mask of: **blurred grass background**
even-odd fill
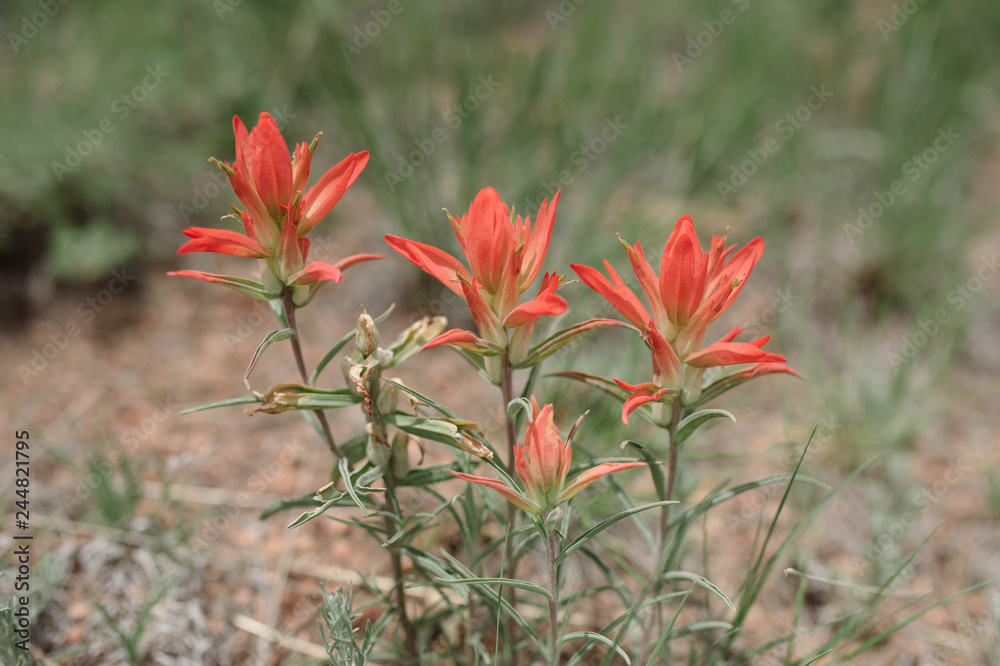
[[[100,280],[115,266],[171,262],[185,226],[216,226],[234,199],[205,158],[233,159],[232,115],[252,125],[261,110],[274,114],[290,142],[324,132],[315,173],[352,151],[370,150],[373,159],[356,186],[367,191],[387,231],[456,249],[442,207],[461,214],[481,187],[496,186],[505,200],[532,215],[541,199],[563,188],[547,269],[568,272],[568,262],[596,265],[606,257],[627,274],[625,256],[614,235],[643,242],[655,258],[678,216],[691,212],[701,236],[728,231],[732,243],[763,236],[768,247],[742,300],[726,321],[776,338],[769,344],[811,379],[807,386],[778,389],[803,440],[815,422],[832,424],[818,457],[849,470],[882,448],[904,453],[920,431],[933,427],[949,407],[942,385],[959,399],[949,367],[982,373],[996,372],[997,288],[986,279],[961,306],[951,297],[996,250],[1000,168],[1000,5],[993,3],[720,1],[427,3],[402,0],[351,3],[182,0],[151,5],[109,0],[98,5],[17,0],[0,6],[3,47],[0,68],[0,251],[5,319],[28,316],[64,287]],[[583,369],[641,380],[648,360],[640,350],[600,353],[615,332],[576,350]],[[949,318],[913,358],[893,367],[892,356],[941,308]],[[601,311],[599,302],[579,286],[570,288],[574,322]],[[606,405],[593,420],[621,440],[617,409]],[[434,295],[411,287],[399,295],[416,308]],[[586,407],[595,397],[571,390]],[[885,496],[871,498],[884,514]]]

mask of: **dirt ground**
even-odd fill
[[[182,409],[246,393],[241,376],[259,338],[276,327],[266,306],[213,285],[163,275],[172,266],[135,270],[125,266],[105,283],[61,291],[30,319],[0,335],[0,361],[5,377],[3,402],[11,429],[30,431],[32,575],[40,591],[32,603],[39,618],[32,631],[32,654],[66,664],[126,663],[129,655],[99,608],[103,607],[127,636],[149,609],[137,651],[148,664],[265,664],[324,657],[315,619],[322,581],[328,590],[357,580],[354,573],[385,575],[388,559],[367,537],[331,520],[316,520],[289,532],[290,512],[261,523],[258,511],[277,498],[308,494],[326,483],[330,455],[297,414],[245,416],[239,407],[179,416]],[[900,474],[913,479],[917,495],[884,499],[894,516],[874,535],[863,517],[872,495],[887,492],[879,481],[860,479],[820,514],[776,569],[749,624],[748,645],[787,634],[798,578],[780,574],[786,566],[843,581],[863,581],[885,552],[910,549],[937,527],[899,586],[900,593],[929,591],[931,601],[1000,573],[1000,525],[990,507],[987,470],[999,470],[996,369],[987,358],[961,356],[939,393],[944,416],[917,438]],[[800,438],[803,433],[783,422],[778,404],[789,396],[769,386],[727,405],[741,417],[739,429],[709,429],[699,448],[729,455],[729,459],[693,458],[690,500],[699,498],[726,477],[737,483],[769,474],[788,456],[771,445]],[[884,645],[851,662],[861,664],[990,664],[987,635],[997,636],[990,609],[1000,588],[994,585],[926,614]],[[306,358],[315,363],[326,350],[320,342],[344,335],[362,303],[360,294],[378,294],[366,307],[377,314],[401,293],[393,286],[400,271],[415,276],[395,258],[391,264],[357,266],[300,314]],[[760,515],[769,516],[781,495],[777,492],[753,494],[720,507],[691,539],[690,569],[701,570],[703,535],[708,546],[706,575],[732,596],[741,581]],[[443,349],[421,355],[399,372],[405,381],[481,423],[498,410],[497,391],[477,380],[462,360]],[[140,484],[137,511],[112,528],[94,508],[104,488],[124,488],[120,473],[85,465],[98,451],[121,467],[126,459]],[[819,625],[863,598],[865,591],[809,581],[803,624]],[[267,350],[251,379],[255,390],[294,378],[290,351],[284,343]],[[833,484],[841,478],[823,462],[837,436],[819,431],[810,472]],[[816,502],[816,495],[802,494],[779,524],[779,538]],[[361,414],[342,409],[333,415],[334,432],[343,439],[362,425]],[[404,302],[384,328],[391,338],[422,310]],[[13,503],[5,501],[3,552],[14,549]],[[14,462],[12,454],[3,463],[3,497],[12,497]],[[783,652],[756,657],[754,664],[782,664]],[[340,386],[339,369],[330,365],[325,381]],[[199,257],[196,266],[212,271],[215,257]],[[813,634],[802,634],[798,654],[815,640]],[[428,460],[444,459],[448,454],[431,450]],[[996,329],[978,333],[995,343]],[[127,285],[113,294],[115,279]]]

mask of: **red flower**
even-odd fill
[[[424,348],[444,344],[457,345],[480,354],[495,355],[508,351],[515,366],[526,357],[532,330],[541,316],[562,314],[567,308],[567,301],[554,293],[564,279],[554,274],[546,274],[536,297],[522,304],[519,297],[529,288],[539,272],[550,242],[559,192],[550,203],[545,200],[539,210],[533,227],[530,219],[512,215],[493,187],[479,192],[466,215],[449,218],[470,268],[451,255],[430,245],[386,234],[387,243],[404,257],[440,281],[468,303],[480,335],[456,329],[449,331],[428,343]],[[507,329],[513,329],[509,342]]]
[[[648,262],[639,242],[632,246],[620,239],[627,251],[635,274],[648,300],[652,314],[622,280],[608,261],[604,261],[610,280],[597,270],[583,265],[570,265],[582,281],[609,301],[620,313],[640,330],[653,358],[653,382],[634,386],[618,382],[620,386],[633,392],[623,412],[623,419],[638,406],[664,398],[672,399],[676,392],[663,389],[684,389],[686,398],[694,399],[700,390],[703,368],[747,363],[781,364],[786,358],[762,350],[769,337],[764,337],[752,342],[733,342],[742,329],[737,327],[717,342],[702,349],[708,325],[718,318],[737,297],[763,251],[763,240],[757,237],[737,252],[735,245],[725,248],[725,238],[714,235],[708,251],[703,253],[690,216],[685,215],[678,220],[663,249],[658,276]]]
[[[566,502],[600,477],[622,470],[645,465],[641,462],[603,463],[580,474],[570,484],[566,483],[572,455],[570,440],[563,441],[553,420],[553,406],[547,403],[541,410],[532,396],[532,419],[527,429],[523,443],[515,449],[516,471],[525,488],[524,493],[500,480],[452,471],[453,475],[464,480],[492,488],[524,511],[536,514],[545,514],[560,504]]]
[[[229,230],[192,227],[183,232],[192,239],[179,248],[178,253],[211,252],[261,260],[261,283],[195,271],[177,271],[169,274],[196,278],[225,285],[263,299],[279,298],[286,286],[294,288],[293,303],[300,306],[308,302],[323,282],[341,282],[341,269],[359,262],[381,258],[385,255],[362,254],[350,256],[334,264],[318,261],[307,263],[309,240],[304,236],[324,218],[361,173],[368,161],[368,152],[352,154],[330,170],[311,188],[307,189],[311,157],[319,136],[310,145],[299,143],[293,161],[274,120],[268,113],[262,113],[256,127],[249,133],[239,117],[234,117],[233,123],[236,140],[236,160],[234,164],[215,162],[228,176],[235,193],[246,208],[240,212],[244,233]]]

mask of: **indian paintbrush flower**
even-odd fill
[[[515,465],[517,473],[525,488],[523,492],[497,479],[451,471],[456,477],[494,489],[519,508],[530,513],[544,515],[557,506],[567,501],[602,476],[646,464],[641,462],[603,463],[583,472],[567,484],[566,478],[571,464],[571,440],[576,429],[576,425],[564,442],[553,420],[553,406],[549,403],[540,409],[532,396],[532,418],[527,428],[523,442],[515,450]]]
[[[468,304],[479,333],[456,329],[449,330],[427,343],[424,348],[450,344],[485,357],[484,365],[491,381],[501,383],[501,370],[497,357],[506,354],[511,368],[530,367],[572,340],[593,328],[625,325],[617,320],[592,319],[559,331],[537,347],[531,349],[530,340],[535,326],[542,316],[563,314],[568,306],[567,301],[555,293],[565,278],[554,273],[544,273],[537,295],[523,304],[519,299],[537,278],[549,246],[560,193],[542,202],[534,221],[512,213],[493,188],[485,188],[478,193],[467,214],[460,217],[448,216],[469,267],[448,253],[429,245],[386,234],[387,243],[405,258],[440,281]]]
[[[663,249],[658,276],[647,261],[640,243],[632,245],[620,239],[629,255],[633,270],[650,304],[649,311],[623,281],[609,262],[603,261],[611,281],[598,270],[582,265],[570,265],[582,281],[602,296],[639,330],[651,352],[653,364],[653,381],[635,386],[614,380],[631,394],[623,411],[623,421],[638,406],[663,399],[671,400],[680,393],[684,400],[694,400],[700,394],[704,368],[756,362],[759,371],[751,375],[779,372],[798,374],[784,364],[785,358],[762,349],[770,337],[766,336],[750,342],[734,342],[743,329],[735,328],[717,342],[702,348],[707,329],[735,300],[763,252],[764,241],[758,237],[736,252],[736,245],[725,248],[725,236],[713,235],[709,250],[703,253],[690,216],[685,215],[678,220]]]
[[[531,219],[513,215],[492,187],[479,192],[466,215],[449,217],[461,248],[469,264],[469,269],[453,256],[432,246],[386,234],[388,244],[407,259],[440,281],[468,303],[480,335],[458,329],[447,331],[428,343],[425,348],[449,343],[485,355],[498,355],[509,349],[514,364],[526,357],[532,329],[542,315],[561,315],[567,308],[567,301],[554,293],[564,278],[553,274],[544,274],[538,295],[526,303],[520,304],[520,297],[529,287],[538,275],[550,242],[559,195],[542,203],[533,226]],[[509,342],[507,329],[512,329]]]
[[[307,189],[312,154],[318,141],[319,135],[309,144],[301,143],[295,147],[294,159],[290,156],[284,139],[270,114],[261,113],[257,126],[248,132],[240,117],[234,117],[233,124],[236,141],[236,161],[231,164],[212,159],[228,176],[235,193],[245,208],[237,210],[244,233],[223,229],[192,227],[183,231],[190,239],[177,253],[210,252],[259,259],[261,282],[191,270],[174,271],[168,274],[195,278],[224,285],[262,300],[279,299],[287,287],[292,289],[294,306],[306,305],[323,283],[342,281],[342,270],[359,262],[383,258],[384,255],[360,254],[349,256],[333,264],[321,261],[307,262],[310,240],[305,237],[331,210],[361,173],[368,161],[368,152],[352,154],[325,173],[313,187]]]

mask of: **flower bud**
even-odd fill
[[[366,455],[371,463],[383,467],[389,463],[392,451],[392,449],[385,443],[378,441],[375,435],[375,428],[373,423],[367,423],[366,428],[368,435],[366,445]]]
[[[398,404],[399,396],[399,390],[395,385],[386,383],[382,386],[377,399],[377,409],[380,414],[391,414],[395,412]]]
[[[409,452],[408,448],[409,438],[405,433],[397,433],[394,438],[391,450],[391,461],[393,473],[396,479],[401,479],[405,478],[409,471],[410,467]]]
[[[363,357],[367,357],[375,353],[378,346],[379,340],[378,332],[372,317],[366,313],[362,313],[358,318],[356,330],[356,347]]]
[[[393,361],[394,355],[393,351],[379,347],[375,353],[376,361],[377,359],[379,365],[383,367],[390,367]]]

